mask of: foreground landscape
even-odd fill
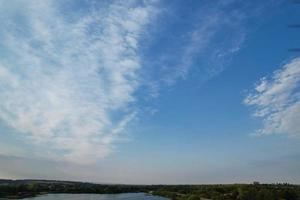
[[[165,197],[176,200],[203,200],[207,199],[218,200],[300,200],[300,185],[282,184],[261,184],[257,183],[249,184],[228,184],[206,185],[125,185],[99,184],[80,182],[45,180],[0,180],[0,198],[7,198],[11,199],[26,198],[52,193],[59,194],[110,194],[133,193],[145,193],[143,194],[138,194],[146,197],[154,195],[157,196]],[[120,195],[118,198],[114,197],[113,199],[135,199],[130,197],[123,198]],[[49,199],[55,199],[54,195]],[[142,199],[140,195],[137,199]],[[57,197],[56,199],[60,199],[62,197]],[[109,199],[107,196],[103,199]]]

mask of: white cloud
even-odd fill
[[[258,134],[266,134],[281,133],[287,134],[293,136],[300,136],[300,67],[300,57],[292,60],[288,63],[283,66],[280,70],[274,72],[273,76],[270,78],[265,77],[261,79],[259,83],[255,86],[255,91],[248,96],[244,101],[246,105],[253,106],[256,110],[254,115],[263,119],[264,125],[262,129],[258,130]]]
[[[43,1],[1,1],[1,13],[0,21],[2,25],[0,32],[1,39],[0,44],[0,119],[22,134],[26,136],[27,140],[41,146],[47,150],[46,156],[61,159],[82,163],[95,161],[111,152],[112,144],[134,116],[134,109],[130,106],[136,100],[134,93],[139,85],[137,73],[140,67],[140,59],[137,52],[139,40],[155,8],[150,4],[137,4],[132,1],[115,1],[109,4],[103,4],[101,8],[87,8],[86,12],[73,11],[75,13],[61,12],[57,1]]]

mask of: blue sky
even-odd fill
[[[1,23],[0,38],[0,178],[39,178],[77,180],[116,183],[224,183],[259,181],[264,182],[284,182],[299,183],[300,153],[300,114],[300,55],[287,49],[300,47],[299,30],[288,28],[289,24],[300,23],[299,6],[285,1],[242,1],[236,0],[214,1],[161,1],[157,0],[139,1],[46,0],[41,2],[20,0],[0,1]]]

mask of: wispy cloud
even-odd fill
[[[230,16],[230,11],[223,11],[221,6],[210,10],[204,6],[200,16],[198,15],[195,23],[190,31],[186,33],[186,38],[188,38],[185,45],[183,45],[181,56],[175,66],[175,70],[164,77],[163,81],[170,85],[174,84],[176,80],[186,78],[193,65],[199,65],[194,68],[205,68],[206,73],[205,76],[213,76],[223,69],[225,62],[218,62],[226,57],[227,59],[239,50],[241,45],[242,44],[246,33],[243,29],[241,22],[237,22],[240,13],[236,13],[235,16]],[[215,40],[223,34],[226,35],[224,30],[233,34],[226,41],[218,42],[217,46]],[[204,13],[204,9],[208,9]],[[204,58],[204,55],[208,57]]]
[[[137,3],[133,1],[115,1],[111,3],[104,3],[99,6],[86,7],[84,11],[78,9],[70,13],[60,11],[60,6],[57,1],[46,0],[48,1],[1,1],[1,12],[0,49],[2,56],[0,60],[0,119],[24,135],[27,141],[33,142],[37,145],[43,146],[47,149],[46,156],[56,159],[62,159],[81,163],[92,162],[110,153],[113,141],[117,139],[119,134],[130,121],[134,118],[135,112],[132,106],[136,99],[134,93],[139,85],[137,73],[140,67],[140,59],[138,54],[139,40],[154,10],[153,6],[149,3]],[[75,11],[80,14],[74,15]]]
[[[147,72],[150,77],[146,84],[150,91],[150,96],[154,97],[158,97],[164,86],[173,86],[177,81],[189,78],[196,74],[199,85],[204,82],[221,73],[229,64],[232,59],[241,49],[250,31],[249,22],[261,16],[265,9],[272,7],[274,3],[271,0],[266,2],[257,1],[249,2],[236,0],[232,1],[224,1],[202,2],[197,6],[187,9],[184,4],[170,6],[159,14],[164,18],[163,26],[156,35],[153,33],[154,37],[151,41],[150,55],[146,54],[149,59],[142,60],[151,68],[155,67],[157,71],[152,75]],[[153,46],[158,49],[154,53],[152,50]],[[165,43],[161,43],[161,41],[169,41]],[[184,16],[184,21],[181,17]],[[156,77],[154,80],[152,76]]]
[[[287,134],[293,136],[300,136],[300,66],[300,57],[292,60],[288,63],[283,66],[282,69],[278,70],[273,73],[272,77],[263,77],[260,81],[256,86],[255,89],[244,101],[246,105],[253,106],[255,109],[254,117],[255,116],[263,119],[264,124],[263,128],[258,130],[258,134],[276,134],[274,133]]]

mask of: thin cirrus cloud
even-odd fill
[[[251,20],[259,18],[266,9],[281,3],[281,0],[275,3],[271,0],[265,1],[258,1],[248,2],[236,0],[232,1],[198,1],[193,8],[187,8],[185,3],[173,6],[167,5],[168,9],[165,9],[160,12],[160,16],[164,18],[163,22],[160,22],[161,26],[157,28],[159,33],[154,32],[149,49],[146,48],[145,57],[152,59],[144,59],[145,68],[154,66],[156,70],[149,73],[147,69],[145,77],[149,76],[145,85],[149,88],[150,96],[157,98],[164,89],[174,85],[179,81],[187,79],[195,75],[199,85],[204,82],[216,76],[226,69],[232,59],[241,49],[251,29]],[[168,41],[163,43],[160,41]]]
[[[1,1],[1,15],[0,19],[2,26],[0,32],[1,39],[0,50],[3,56],[0,60],[0,119],[25,137],[27,142],[43,146],[47,149],[43,156],[58,159],[83,163],[90,163],[110,153],[112,149],[112,143],[117,139],[118,135],[135,116],[135,112],[131,105],[136,100],[134,94],[139,84],[137,75],[140,65],[139,56],[137,52],[139,39],[152,14],[154,8],[150,3],[138,4],[120,1],[108,4],[103,3],[102,8],[86,8],[87,12],[82,12],[77,16],[72,16],[61,12],[57,1],[46,0],[48,1]]]
[[[256,132],[259,134],[287,134],[291,136],[300,136],[300,90],[300,58],[295,58],[287,63],[280,69],[273,73],[272,77],[263,77],[260,81],[256,86],[254,91],[248,95],[246,99],[244,100],[245,104],[251,106],[255,108],[254,116],[261,118],[263,121],[263,127]]]

